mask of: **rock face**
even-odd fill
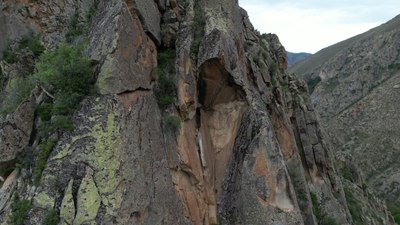
[[[400,106],[397,100],[398,88],[400,81],[400,37],[399,33],[400,17],[398,16],[390,21],[365,33],[322,50],[302,63],[294,67],[293,71],[306,78],[315,88],[312,94],[312,100],[324,123],[341,161],[346,162],[348,155],[352,155],[358,162],[362,173],[362,179],[366,179],[368,185],[387,200],[391,204],[400,204],[400,194],[398,186],[400,166],[397,159],[400,152],[398,133],[399,117],[397,112]],[[349,171],[344,171],[347,175]]]
[[[183,1],[131,1],[113,0],[99,2],[89,30],[89,45],[86,52],[91,59],[96,70],[97,93],[86,97],[73,117],[74,129],[62,133],[47,162],[39,184],[31,182],[31,168],[18,168],[15,161],[7,164],[0,160],[0,166],[9,168],[7,178],[1,187],[0,224],[7,224],[13,215],[12,200],[15,196],[29,200],[32,205],[27,214],[24,224],[39,224],[48,219],[48,210],[56,211],[58,224],[191,224],[195,225],[222,224],[283,224],[353,224],[342,183],[333,164],[330,149],[309,99],[305,83],[288,73],[286,52],[276,36],[271,34],[260,34],[253,29],[244,10],[240,9],[236,1],[221,0]],[[27,111],[23,125],[33,128],[32,138],[20,143],[36,149],[35,137],[40,121],[33,111]],[[174,87],[171,104],[162,104],[159,93],[164,79],[169,79]],[[370,224],[393,224],[384,207],[375,208],[375,217],[368,217]],[[60,39],[43,34],[49,47]],[[60,10],[65,11],[73,5],[70,1],[61,1]],[[165,57],[173,51],[172,64],[165,68]],[[42,7],[48,3],[32,2],[29,7]],[[31,151],[16,146],[15,154]],[[17,118],[18,110],[6,118]],[[365,205],[380,205],[366,200]]]

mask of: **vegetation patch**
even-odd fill
[[[400,63],[393,63],[395,64],[390,64],[388,67],[388,69],[393,70],[400,70]]]
[[[317,85],[321,82],[321,78],[318,76],[316,77],[311,79],[307,81],[308,89],[309,87],[309,92],[310,94],[313,93],[314,90]]]
[[[3,55],[3,60],[9,64],[13,64],[19,61],[19,57],[18,56],[11,48],[6,48],[8,49],[4,50]]]
[[[202,39],[205,33],[204,26],[205,28],[205,19],[204,14],[201,8],[199,3],[195,0],[194,7],[194,16],[193,21],[191,27],[192,27],[193,37],[193,41],[191,47],[191,52],[192,54],[197,56]]]
[[[189,0],[177,0],[178,4],[182,6],[183,8],[187,8],[189,5]]]
[[[168,116],[166,120],[166,124],[167,128],[169,128],[173,130],[178,130],[180,128],[181,124],[180,124],[181,122],[179,117],[173,115],[169,115],[171,116]]]
[[[22,49],[28,48],[35,56],[39,56],[43,53],[45,49],[43,45],[41,44],[40,40],[40,36],[33,33],[30,34],[25,36],[24,36],[20,42],[19,43],[19,48]]]
[[[353,219],[354,225],[363,225],[364,223],[362,220],[362,211],[358,201],[357,200],[354,196],[350,188],[346,187],[344,189],[348,208]]]
[[[65,36],[68,43],[71,43],[75,38],[84,34],[85,29],[82,23],[80,23],[79,18],[79,13],[77,12],[76,11],[70,22],[69,30],[68,31]]]
[[[38,107],[36,111],[42,122],[39,128],[39,134],[41,138],[40,151],[37,156],[38,160],[34,172],[34,184],[39,185],[42,173],[46,166],[47,161],[57,140],[51,137],[55,132],[59,131],[72,130],[73,128],[71,117],[73,113],[79,106],[82,99],[93,91],[94,76],[89,59],[81,53],[85,49],[81,46],[75,47],[62,44],[55,50],[43,54],[36,66],[37,72],[34,76],[38,84],[48,95],[48,100],[41,103]]]
[[[31,201],[25,199],[23,200],[20,199],[18,195],[15,196],[15,201],[12,206],[12,212],[10,220],[10,223],[13,225],[23,225],[25,220],[27,219],[27,217],[28,213],[32,206]]]
[[[40,151],[38,155],[38,160],[36,164],[36,166],[34,170],[34,183],[37,187],[40,183],[40,181],[42,174],[43,171],[46,167],[47,161],[49,156],[50,156],[51,151],[57,142],[57,140],[55,139],[47,139],[47,140],[39,145]]]
[[[319,225],[339,225],[339,223],[333,218],[322,212],[319,205],[317,195],[314,193],[310,193],[311,198],[312,202],[314,215],[316,216]]]
[[[176,88],[174,83],[170,76],[175,70],[174,65],[176,54],[174,49],[167,49],[159,51],[158,56],[158,83],[155,92],[159,106],[164,109],[173,103],[173,97],[175,94],[175,90]]]
[[[269,68],[269,75],[270,73],[271,77],[274,77],[276,74],[278,69],[278,65],[276,63],[272,63]]]
[[[59,211],[57,209],[53,209],[49,211],[46,215],[42,223],[42,225],[56,225],[58,223],[59,219]]]
[[[396,223],[400,225],[400,207],[394,204],[392,204],[388,206],[388,208],[392,215]]]

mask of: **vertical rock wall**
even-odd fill
[[[286,52],[275,35],[261,35],[253,29],[244,10],[240,9],[236,1],[178,1],[112,0],[100,1],[90,29],[88,53],[96,70],[98,92],[82,101],[81,107],[74,115],[75,130],[63,134],[50,156],[40,184],[36,187],[31,185],[27,169],[17,170],[10,174],[1,189],[0,196],[9,199],[8,207],[1,208],[0,223],[7,224],[13,195],[17,194],[33,202],[25,224],[40,224],[50,209],[58,210],[59,224],[181,224],[205,225],[212,224],[318,224],[328,219],[339,224],[351,224],[352,220],[348,211],[340,180],[337,175],[313,109],[309,103],[305,85],[287,72]],[[159,107],[156,100],[157,62],[162,50],[175,47],[174,73],[168,75],[177,88],[174,103],[166,107]],[[171,115],[177,116],[180,126],[169,127],[167,119]],[[44,40],[49,46],[59,40],[48,35]],[[65,1],[59,11],[67,11],[72,3]],[[41,7],[46,4],[40,2],[30,5]],[[199,51],[192,50],[199,42]],[[201,28],[193,24],[205,24]]]

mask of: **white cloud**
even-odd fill
[[[282,43],[288,51],[297,52],[304,51],[314,53],[323,48],[366,31],[385,22],[396,15],[396,9],[400,9],[400,1],[388,1],[392,4],[380,4],[373,7],[365,3],[357,5],[354,1],[350,4],[340,3],[342,1],[335,1],[340,5],[334,5],[333,3],[310,0],[296,1],[296,4],[291,3],[287,0],[271,3],[267,1],[253,0],[241,0],[240,4],[249,14],[251,22],[253,23],[254,27],[264,33],[276,33],[279,37]],[[393,4],[397,4],[398,8],[393,8]],[[385,12],[385,6],[389,8]],[[370,0],[368,2],[374,2]]]

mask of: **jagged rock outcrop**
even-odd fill
[[[86,97],[73,117],[74,130],[62,132],[49,157],[39,183],[33,182],[30,175],[32,168],[7,165],[13,171],[2,185],[0,192],[2,199],[8,200],[0,212],[0,224],[7,224],[15,211],[11,210],[13,197],[27,199],[32,204],[27,214],[24,224],[39,224],[46,220],[51,210],[56,212],[58,224],[225,224],[353,224],[341,181],[336,172],[330,150],[309,100],[305,83],[288,73],[286,51],[275,34],[260,34],[253,29],[244,10],[239,7],[237,1],[220,0],[182,1],[131,1],[113,0],[99,2],[89,29],[87,53],[96,72],[96,93]],[[41,148],[36,144],[40,120],[36,118],[26,152]],[[386,211],[375,212],[383,224],[391,224]],[[43,41],[50,47],[60,39],[44,34]],[[160,91],[167,78],[175,89],[170,93]],[[36,2],[29,7],[41,7],[48,3]],[[72,6],[68,1],[59,1],[65,3],[62,12]],[[173,100],[163,102],[162,97]],[[17,115],[18,109],[11,117]]]
[[[340,161],[345,162],[348,155],[352,156],[362,171],[361,177],[354,179],[359,181],[359,187],[363,186],[364,179],[373,190],[387,200],[390,205],[395,204],[400,205],[400,194],[398,186],[400,169],[397,156],[400,152],[397,129],[400,119],[397,112],[400,106],[397,99],[400,77],[400,29],[400,15],[388,22],[367,32],[322,50],[318,53],[294,67],[293,71],[304,77],[315,88],[311,96],[314,104],[320,115],[333,143]],[[349,174],[351,167],[342,169],[346,177],[353,179]]]

